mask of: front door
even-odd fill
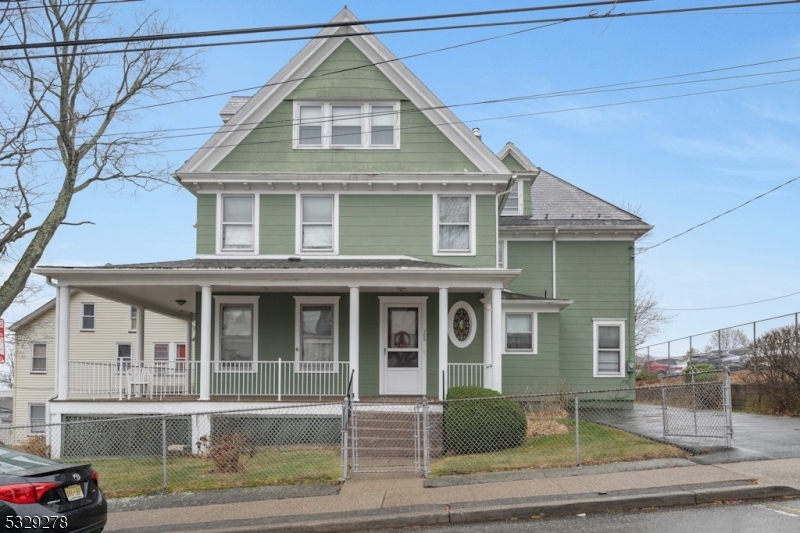
[[[425,391],[426,334],[425,317],[425,297],[383,297],[381,308],[381,395],[422,395]]]

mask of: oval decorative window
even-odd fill
[[[452,306],[449,312],[449,337],[452,343],[459,348],[463,348],[469,346],[474,339],[477,325],[475,312],[471,306],[465,301],[459,301]]]

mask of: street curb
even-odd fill
[[[734,487],[728,487],[708,489],[703,489],[695,491],[697,501],[695,503],[700,504],[721,501],[763,499],[800,496],[800,491],[791,487],[776,485],[750,485],[752,486]]]

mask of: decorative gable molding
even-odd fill
[[[517,147],[515,146],[513,142],[507,142],[506,144],[497,155],[498,159],[502,161],[509,155],[515,159],[524,169],[524,173],[533,173],[538,174],[540,169]],[[522,173],[522,171],[517,171],[518,173]]]
[[[211,172],[238,145],[251,133],[253,124],[260,123],[335,51],[343,41],[335,36],[350,40],[437,128],[484,174],[508,174],[508,170],[486,145],[464,124],[404,65],[373,35],[366,35],[369,31],[365,25],[357,24],[358,20],[346,6],[331,22],[336,23],[357,23],[350,25],[324,28],[305,46],[263,87],[242,105],[212,137],[175,173],[182,182],[192,181],[190,174]]]

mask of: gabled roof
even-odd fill
[[[26,326],[47,312],[55,308],[55,297],[29,314],[13,323],[9,328],[12,331],[16,331],[21,328]]]
[[[363,25],[358,24],[358,20],[346,6],[332,19],[331,23],[353,23],[340,26],[324,28],[307,44],[263,87],[238,110],[219,131],[212,136],[176,173],[180,177],[185,174],[212,171],[252,130],[252,124],[260,123],[289,95],[328,57],[347,39],[351,42],[478,168],[480,172],[488,174],[507,174],[508,170],[486,146],[390,51]]]
[[[537,173],[539,169],[522,151],[511,142],[507,142],[498,154],[497,158],[503,161],[510,155],[523,168],[525,172]]]

